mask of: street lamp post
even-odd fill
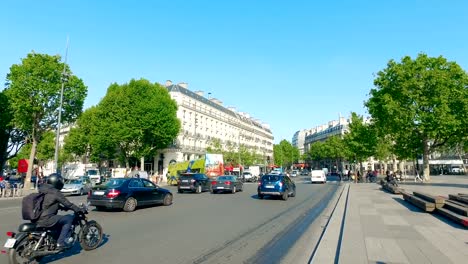
[[[58,115],[58,120],[56,134],[56,140],[54,157],[54,161],[55,169],[56,173],[60,173],[59,172],[58,162],[59,144],[61,121],[61,117],[63,102],[63,96],[65,79],[66,69],[66,65],[68,52],[69,40],[67,36],[67,42],[65,55],[63,72],[62,73],[62,80],[60,96],[60,103]]]

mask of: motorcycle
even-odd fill
[[[67,242],[72,246],[66,250],[59,250],[56,248],[57,242],[60,232],[60,228],[49,228],[37,226],[35,223],[24,223],[19,226],[18,233],[11,232],[7,232],[7,236],[11,237],[6,242],[4,247],[8,249],[9,261],[10,264],[30,263],[38,263],[43,257],[60,253],[69,250],[78,241],[82,248],[87,251],[96,249],[101,243],[103,238],[102,227],[96,221],[87,219],[88,210],[87,205],[79,204],[83,212],[74,213],[74,219],[72,225],[71,235]]]

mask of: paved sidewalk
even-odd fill
[[[468,263],[468,230],[461,226],[439,215],[427,213],[403,200],[402,195],[395,195],[382,191],[379,185],[372,183],[344,183],[344,191],[340,198],[311,263]],[[445,196],[455,193],[467,193],[468,178],[463,178],[459,181],[450,181],[450,178],[437,178],[428,183],[399,185],[407,191],[421,191],[432,194]]]

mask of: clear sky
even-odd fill
[[[30,52],[65,55],[67,35],[70,40],[68,62],[74,74],[81,78],[88,87],[88,96],[85,102],[85,108],[98,103],[112,82],[124,83],[133,78],[143,78],[164,84],[167,79],[175,83],[186,82],[191,90],[202,90],[223,101],[225,106],[232,106],[271,125],[276,144],[283,139],[291,140],[295,131],[314,127],[354,111],[360,114],[367,114],[363,104],[373,86],[374,74],[383,69],[390,59],[400,60],[405,54],[414,57],[422,51],[430,56],[443,56],[468,70],[468,0],[394,0],[390,1],[360,0],[301,1],[247,0],[225,1],[190,0],[140,1],[87,1],[81,0],[53,1],[43,0],[39,1],[5,0],[0,2],[0,75],[4,80],[11,65],[16,64]]]

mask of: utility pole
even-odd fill
[[[55,150],[54,161],[55,169],[56,173],[59,173],[58,158],[59,151],[60,145],[59,143],[61,123],[61,117],[63,102],[63,96],[65,79],[66,69],[66,65],[68,52],[69,42],[69,38],[67,37],[66,51],[65,52],[64,66],[62,74],[62,80],[60,96],[60,103],[58,115],[58,121],[56,133],[56,139]]]

